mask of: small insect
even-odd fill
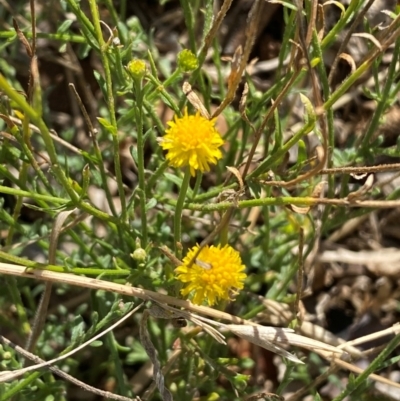
[[[205,262],[202,261],[198,259],[195,259],[195,264],[205,269],[206,270],[210,270],[212,268],[212,264]]]

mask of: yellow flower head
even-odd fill
[[[200,304],[206,299],[210,306],[220,299],[230,300],[231,296],[237,294],[237,291],[243,288],[246,275],[244,272],[245,267],[242,263],[239,253],[227,244],[222,248],[219,246],[205,246],[189,268],[189,265],[199,249],[199,244],[191,249],[183,260],[183,264],[175,269],[178,280],[185,284],[180,293],[185,296],[193,292],[193,303]]]
[[[184,117],[178,118],[176,115],[173,121],[168,122],[169,127],[166,131],[166,135],[160,140],[160,144],[163,149],[168,151],[166,157],[172,167],[181,167],[190,166],[191,175],[194,176],[197,169],[202,172],[210,170],[209,164],[216,164],[217,160],[221,158],[222,154],[219,148],[224,142],[220,135],[215,128],[215,119],[209,120],[201,116],[199,112],[194,115],[188,115],[185,109]]]

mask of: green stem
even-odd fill
[[[164,88],[166,88],[172,84],[176,81],[181,78],[182,74],[181,70],[178,67],[163,83]],[[151,97],[149,97],[150,103],[151,101]]]
[[[174,222],[174,246],[175,252],[177,257],[180,258],[180,254],[181,252],[178,243],[181,243],[181,224],[182,214],[184,203],[189,185],[191,175],[189,166],[188,168],[187,166],[184,176],[179,193],[179,196],[176,205],[175,209]]]
[[[189,41],[191,50],[195,55],[196,53],[196,43],[194,31],[194,25],[193,12],[191,7],[191,3],[193,3],[189,0],[181,0],[180,2],[183,10],[186,27],[189,35]]]
[[[151,74],[148,74],[147,77],[156,87],[157,92],[153,92],[152,97],[147,99],[150,104],[156,98],[155,94],[160,95],[171,109],[173,109],[176,114],[180,115],[180,110],[176,105],[174,100],[172,97],[165,89],[162,82],[156,77]]]
[[[117,211],[113,201],[112,195],[107,180],[107,173],[105,167],[105,163],[103,162],[103,158],[101,150],[99,144],[95,135],[94,134],[92,140],[93,148],[96,160],[96,164],[100,173],[102,185],[103,190],[104,190],[108,205],[113,216],[117,219]]]
[[[61,41],[63,42],[86,43],[86,39],[82,36],[68,33],[43,33],[37,32],[36,35],[37,38],[41,38]],[[0,31],[0,39],[17,39],[17,34],[13,31]],[[32,32],[26,31],[24,34],[26,38],[30,39],[33,37]]]
[[[26,268],[33,269],[50,271],[62,273],[69,273],[89,275],[98,276],[102,275],[113,276],[126,276],[132,273],[131,270],[125,269],[108,269],[92,268],[70,267],[43,264],[13,255],[7,252],[0,251],[0,259],[6,260],[6,261],[16,265],[25,266]]]
[[[146,187],[145,176],[144,153],[145,140],[144,136],[143,127],[144,122],[143,119],[143,96],[142,79],[138,78],[134,80],[134,84],[136,99],[136,113],[137,147],[137,157],[139,185],[140,193],[139,193],[141,208],[141,214],[142,240],[142,247],[147,248],[147,218],[145,206],[146,204]]]
[[[90,7],[93,19],[95,34],[96,32],[96,37],[99,43],[101,60],[104,70],[104,75],[107,91],[107,99],[106,99],[109,111],[111,124],[113,128],[111,131],[113,145],[114,163],[115,172],[119,195],[121,203],[121,218],[123,222],[126,222],[127,216],[125,192],[123,185],[120,158],[120,154],[117,123],[115,113],[115,107],[111,71],[107,53],[108,47],[104,40],[101,27],[99,12],[96,0],[89,0]]]
[[[317,69],[319,73],[320,82],[322,83],[324,101],[331,96],[331,92],[328,78],[323,60],[323,54],[315,28],[313,31],[312,41],[316,56],[318,57],[320,61],[317,66]],[[328,132],[324,132],[323,135],[327,135],[327,148],[326,150],[327,166],[332,168],[333,164],[332,156],[335,144],[334,116],[333,112],[333,108],[328,108],[326,114],[327,126]],[[328,181],[328,197],[334,197],[335,181],[335,175],[329,175],[327,179]],[[324,209],[322,220],[324,223],[330,214],[331,210],[331,207],[327,205]],[[322,122],[323,126],[326,126],[323,120]],[[324,119],[323,115],[319,118]]]
[[[277,197],[269,197],[239,201],[237,205],[234,206],[240,209],[250,208],[260,206],[277,206],[294,205],[298,206],[311,207],[319,204],[332,205],[339,207],[345,207],[352,206],[349,202],[345,202],[343,199],[329,198],[299,197],[282,196]],[[227,210],[233,206],[233,202],[225,202],[201,204],[201,203],[185,203],[185,209],[189,210],[206,212],[217,211],[223,211]],[[171,205],[177,205],[177,201],[171,200],[167,201]],[[384,201],[389,205],[386,207],[395,207],[393,206],[389,206],[390,202],[386,198]],[[362,207],[362,205],[356,203],[353,207]]]

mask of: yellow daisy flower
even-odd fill
[[[187,110],[185,110],[184,116],[180,118],[176,116],[173,121],[168,122],[169,127],[166,131],[166,135],[160,140],[160,144],[163,149],[168,151],[166,157],[170,165],[177,168],[181,167],[190,166],[190,172],[193,177],[197,169],[202,172],[210,170],[209,164],[216,164],[218,159],[222,157],[219,147],[223,145],[224,141],[214,127],[216,119],[209,120],[201,116],[199,112],[194,115],[188,115]]]
[[[245,267],[242,263],[239,253],[227,244],[222,248],[219,246],[205,246],[189,268],[189,265],[199,248],[198,244],[190,250],[183,260],[183,264],[175,269],[178,280],[185,284],[180,293],[185,296],[190,293],[194,293],[193,303],[200,304],[207,299],[208,305],[212,305],[220,299],[227,300],[231,299],[231,295],[236,295],[238,291],[243,288],[246,275],[244,272]]]

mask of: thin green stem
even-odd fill
[[[92,268],[70,267],[43,264],[13,255],[7,252],[0,251],[0,259],[2,259],[17,265],[25,266],[28,268],[64,273],[71,273],[88,275],[97,276],[103,275],[112,276],[126,276],[132,273],[130,270],[124,269],[108,269]]]
[[[176,203],[175,209],[174,220],[174,247],[176,255],[180,260],[180,248],[178,243],[181,243],[181,235],[182,213],[184,204],[186,197],[187,191],[189,187],[190,178],[191,176],[189,167],[187,167],[184,176],[179,193],[178,199]]]
[[[37,38],[41,38],[60,41],[68,43],[68,42],[81,43],[86,43],[86,38],[82,36],[73,34],[65,33],[43,33],[37,32],[36,35]],[[17,36],[15,31],[0,31],[0,39],[13,39],[17,40]],[[28,31],[24,32],[24,34],[28,39],[32,39],[32,32]]]
[[[107,173],[105,167],[105,162],[104,164],[102,153],[98,142],[96,136],[93,136],[92,140],[94,153],[97,162],[96,164],[100,173],[102,185],[107,201],[109,207],[111,212],[116,219],[117,217],[117,211],[113,201],[112,196],[109,185],[108,186]]]
[[[232,183],[232,184],[225,186],[219,186],[206,192],[196,196],[194,200],[197,203],[201,203],[208,200],[216,197],[221,194],[222,191],[229,190],[235,190],[239,187],[237,183]]]
[[[251,208],[258,206],[279,206],[292,205],[309,207],[321,204],[328,205],[332,205],[340,207],[345,207],[352,206],[351,203],[343,199],[322,198],[306,197],[300,197],[282,196],[280,197],[269,197],[239,201],[235,206],[239,209]],[[197,203],[185,203],[185,209],[189,210],[206,212],[217,211],[221,212],[227,210],[233,206],[233,202],[221,202],[217,203],[209,203],[205,204]],[[370,200],[368,207],[382,207],[383,203],[388,207],[393,207],[398,206],[398,202],[390,203],[392,202],[386,199],[374,204]],[[168,203],[173,206],[177,206],[177,201],[169,200]],[[363,207],[363,205],[355,202],[354,207]]]
[[[114,97],[111,71],[107,53],[108,49],[108,45],[105,42],[103,37],[100,20],[99,11],[95,0],[89,0],[89,3],[93,19],[95,33],[100,47],[100,54],[104,71],[104,75],[107,91],[107,99],[106,99],[110,117],[110,121],[113,128],[111,131],[113,146],[114,164],[116,179],[121,205],[121,218],[123,222],[126,222],[127,216],[125,192],[123,185],[121,168],[117,121],[116,122]]]
[[[174,100],[172,97],[165,89],[162,82],[156,77],[151,74],[148,74],[147,77],[156,87],[156,92],[154,92],[154,94],[152,98],[147,99],[149,103],[154,102],[155,98],[155,94],[160,95],[171,109],[173,109],[176,114],[180,115],[180,110],[176,105]]]
[[[146,203],[146,187],[145,176],[144,153],[145,141],[143,129],[143,95],[142,78],[134,78],[134,87],[136,99],[135,112],[136,120],[137,142],[137,157],[139,184],[140,194],[139,192],[141,207],[141,215],[142,241],[142,247],[147,248],[147,216],[145,207]]]
[[[110,14],[112,21],[113,25],[117,26],[118,22],[118,15],[116,10],[115,10],[113,2],[110,0],[104,0],[104,2]]]
[[[192,1],[188,0],[181,0],[180,2],[183,10],[186,26],[189,36],[189,38],[190,48],[193,53],[196,54],[196,45],[194,29],[194,22],[192,6]]]

